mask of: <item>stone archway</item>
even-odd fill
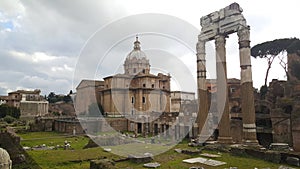
[[[237,32],[239,40],[239,49],[241,73],[241,103],[243,118],[243,142],[246,144],[257,144],[255,119],[254,100],[250,52],[250,27],[246,24],[246,20],[242,14],[242,10],[238,3],[233,3],[224,8],[209,14],[201,18],[201,25],[202,27],[200,35],[198,37],[198,42],[196,47],[197,53],[197,71],[198,93],[199,109],[197,121],[197,126],[199,129],[200,136],[199,138],[200,142],[205,142],[205,140],[209,134],[206,123],[208,115],[206,80],[206,72],[205,43],[211,40],[215,40],[216,56],[217,80],[217,88],[218,86],[217,95],[217,103],[218,113],[221,114],[221,119],[219,125],[219,134],[218,141],[225,144],[232,143],[232,139],[230,131],[229,106],[228,101],[227,76],[226,61],[226,50],[225,46],[228,35]]]

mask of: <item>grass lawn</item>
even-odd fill
[[[124,158],[104,151],[101,147],[85,149],[81,149],[88,143],[89,138],[82,136],[77,136],[75,137],[53,132],[34,132],[32,133],[28,133],[18,134],[22,137],[21,144],[24,146],[32,146],[45,144],[50,146],[53,145],[63,145],[65,140],[69,141],[73,149],[74,150],[34,150],[36,151],[30,150],[26,152],[44,169],[89,169],[89,160],[100,158],[117,159]],[[191,164],[183,163],[182,160],[195,157],[199,157],[200,155],[194,156],[178,153],[174,151],[175,148],[188,149],[195,149],[187,146],[187,142],[179,144],[167,151],[154,157],[154,161],[161,164],[161,169],[181,169],[188,168],[192,166],[202,166],[206,169],[222,169],[232,167],[237,167],[240,169],[254,169],[255,167],[259,169],[264,168],[278,169],[280,165],[249,157],[242,157],[232,156],[226,153],[222,153],[222,157],[216,158],[216,160],[227,162],[228,164],[217,167],[213,167],[202,164]],[[136,150],[144,148],[152,149],[158,151],[160,147],[147,144],[133,144],[126,146],[118,146],[110,147],[116,152],[120,151],[136,152]],[[142,164],[136,164],[129,161],[115,163],[117,168],[130,168],[134,169],[139,168],[144,168]],[[219,152],[208,151],[204,152],[215,154]]]
[[[65,141],[71,142],[70,143],[72,148],[76,150],[77,149],[82,149],[84,145],[86,145],[89,139],[89,138],[81,136],[64,135],[64,134],[53,132],[31,132],[27,133],[18,134],[21,138],[21,144],[24,148],[26,146],[31,147],[40,145],[44,144],[48,146],[55,146],[59,145],[63,146]]]

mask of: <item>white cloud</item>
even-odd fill
[[[55,56],[47,54],[43,52],[35,52],[32,54],[23,52],[15,51],[9,51],[9,55],[10,53],[12,56],[25,61],[34,63],[35,64],[47,63],[48,65],[51,62],[63,61],[61,60],[65,59],[70,58],[66,56]],[[70,70],[71,68],[67,66],[67,65],[62,62],[61,63],[66,70]]]
[[[48,55],[42,52],[35,52],[32,57],[33,62],[36,62],[37,63],[41,61],[51,61],[55,59],[56,57]]]

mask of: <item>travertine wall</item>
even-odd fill
[[[19,117],[28,117],[43,116],[47,114],[48,114],[48,101],[21,101],[20,104],[20,110],[21,116]]]
[[[174,112],[179,112],[181,111],[181,107],[184,102],[187,101],[191,101],[195,100],[195,93],[188,92],[176,91],[172,91],[171,94],[171,110],[169,111]]]
[[[82,80],[76,89],[76,94],[74,103],[75,109],[77,115],[82,115],[87,113],[91,104],[96,103],[100,96],[99,97],[98,92],[104,88],[104,81],[85,80]]]

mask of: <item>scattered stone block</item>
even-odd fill
[[[182,153],[182,150],[180,149],[174,149],[174,151],[178,153]]]
[[[148,163],[152,161],[153,159],[153,157],[151,156],[130,156],[132,155],[128,156],[128,158],[131,162],[138,163]]]
[[[144,153],[144,156],[147,157],[153,157],[153,154],[146,152],[148,153]]]
[[[24,146],[23,149],[26,150],[31,150],[31,147]]]
[[[184,162],[189,163],[191,164],[199,162],[200,163],[204,163],[207,159],[206,158],[199,157],[197,158],[186,159],[182,161]]]
[[[111,152],[111,148],[104,148],[103,150],[106,152]]]
[[[299,159],[300,158],[294,157],[287,157],[286,160],[287,164],[294,166],[300,166]]]
[[[289,145],[286,143],[271,143],[269,147],[270,150],[279,151],[289,151],[290,149]]]
[[[143,165],[144,167],[151,168],[155,168],[160,167],[160,164],[156,162],[152,163],[147,163]]]
[[[210,159],[203,158],[201,157],[196,157],[198,158],[194,158],[183,160],[183,162],[189,163],[191,164],[196,163],[200,163],[211,166],[218,166],[226,164],[226,162],[219,161]]]
[[[211,166],[218,166],[226,164],[226,162],[219,161],[210,159],[206,161],[202,164],[205,164]]]
[[[217,158],[222,156],[220,155],[214,154],[204,153],[203,154],[199,154],[202,156],[212,158]]]
[[[188,169],[204,169],[204,167],[195,167],[193,166]]]
[[[279,168],[277,169],[295,169],[295,168],[284,166],[279,166]]]
[[[197,155],[201,153],[201,150],[197,149],[195,150],[182,150],[181,153],[191,155]]]

